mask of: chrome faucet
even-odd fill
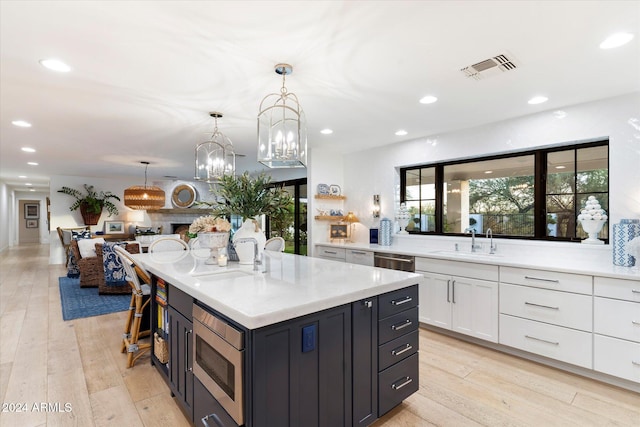
[[[493,241],[493,236],[491,228],[488,228],[486,231],[485,237],[488,238],[490,238],[490,249],[489,253],[494,255],[497,248],[497,246],[498,245],[494,246]]]
[[[475,240],[475,235],[476,231],[475,228],[469,227],[464,230],[464,232],[465,234],[469,232],[471,232],[472,235],[471,252],[476,252],[477,249],[480,249],[480,245],[476,245]]]
[[[265,264],[263,259],[264,255],[259,251],[258,241],[254,238],[248,237],[246,238],[240,238],[236,240],[235,244],[248,242],[252,242],[254,245],[254,254],[253,267],[253,271],[258,271],[264,273],[266,272]]]

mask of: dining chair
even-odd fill
[[[166,251],[177,251],[188,250],[190,249],[188,243],[181,239],[174,237],[163,237],[155,240],[149,245],[148,250],[149,253],[155,252]]]
[[[148,306],[150,302],[151,281],[150,276],[146,270],[123,248],[115,245],[114,249],[120,260],[125,270],[127,280],[131,288],[131,299],[130,306],[125,325],[121,347],[121,353],[127,352],[127,368],[133,367],[135,361],[151,348],[151,343],[138,343],[139,338],[150,336],[150,325],[146,325],[149,329],[140,330],[144,311]]]
[[[272,238],[271,238],[266,241],[264,249],[270,251],[283,252],[285,248],[285,240],[281,237],[274,237]]]

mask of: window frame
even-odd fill
[[[409,231],[410,234],[421,235],[461,236],[465,233],[444,232],[444,188],[444,168],[448,166],[492,160],[513,158],[530,155],[534,156],[534,236],[495,235],[494,238],[510,239],[579,242],[583,240],[576,232],[576,237],[556,237],[547,235],[547,208],[546,204],[547,188],[547,156],[551,153],[595,147],[607,146],[607,172],[608,176],[606,192],[609,203],[607,215],[611,219],[610,190],[610,147],[608,138],[599,138],[594,140],[575,143],[548,145],[525,150],[494,154],[486,156],[454,159],[439,162],[408,166],[400,168],[400,202],[406,202],[407,190],[407,172],[428,168],[435,168],[435,231]],[[578,178],[578,166],[575,152],[574,154],[574,180]],[[579,194],[576,186],[572,195],[575,199],[574,208],[579,211],[577,204]],[[605,243],[609,243],[610,232],[608,232],[607,237],[602,239]]]

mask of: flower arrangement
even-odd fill
[[[193,221],[189,228],[189,233],[192,237],[196,235],[200,232],[229,232],[231,229],[231,223],[223,218],[218,218],[211,216],[204,216],[200,217]]]

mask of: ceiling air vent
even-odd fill
[[[517,68],[516,64],[503,53],[492,58],[484,60],[475,64],[465,67],[461,69],[465,76],[479,80],[503,72],[514,70]]]

